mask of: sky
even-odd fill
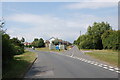
[[[8,30],[6,32],[12,37],[18,37],[20,40],[23,36],[25,38],[27,42],[31,42],[35,39],[33,38],[42,38],[45,40],[47,40],[52,37],[59,38],[67,41],[72,42],[77,39],[80,34],[80,30],[82,34],[85,34],[87,32],[87,28],[90,24],[91,27],[93,23],[96,22],[103,22],[101,21],[107,22],[111,25],[114,30],[117,30],[118,28],[118,3],[116,2],[101,2],[93,0],[92,1],[94,2],[2,2],[2,15],[5,20],[5,26],[4,28]],[[0,7],[1,9],[1,5]]]

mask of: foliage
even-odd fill
[[[93,37],[89,35],[81,35],[83,36],[79,37],[77,41],[78,41],[78,47],[82,49],[94,49]]]
[[[13,56],[15,55],[24,53],[24,46],[21,42],[21,41],[16,38],[10,39],[10,36],[7,34],[3,34],[2,37],[2,56],[3,62],[3,66],[6,66],[8,62],[11,62],[9,61],[13,60]]]
[[[2,34],[2,58],[4,62],[3,61],[3,65],[9,63],[7,62],[13,59],[14,52],[15,54],[14,45],[10,43],[10,38],[8,34],[4,34],[3,36]]]
[[[16,51],[15,55],[16,54],[20,54],[24,53],[24,44],[19,40],[17,39],[19,38],[13,38],[10,40],[11,42],[15,47],[14,47]]]
[[[35,59],[36,58],[36,54],[32,52],[26,51],[25,52],[25,53],[19,55],[15,55],[14,58],[14,60],[13,60],[9,63],[7,68],[5,68],[5,69],[2,73],[2,80],[6,80],[14,78],[22,78],[24,77],[24,75],[28,69],[30,64],[32,64],[32,63]],[[18,79],[14,79],[16,80]]]
[[[24,46],[21,41],[16,38],[10,39],[10,36],[4,32],[6,32],[7,31],[3,30],[5,22],[0,20],[0,45],[2,45],[2,62],[3,72],[7,69],[5,68],[10,68],[11,63],[14,59],[14,56],[17,54],[22,54],[24,51]],[[2,40],[1,38],[2,36]]]
[[[4,31],[3,28],[5,24],[5,22],[3,18],[1,21],[0,19],[0,35],[2,36],[3,33],[5,33],[5,29]]]
[[[55,45],[59,45],[59,39],[55,39],[55,40],[51,42]]]
[[[113,46],[115,47],[111,49],[117,49],[119,44],[118,43],[114,44],[114,41],[112,39],[108,39],[111,38],[115,39],[114,38],[116,39],[115,41],[118,42],[116,41],[117,39],[117,38],[118,34],[116,33],[117,34],[111,33],[111,34],[115,36],[113,37],[112,36],[110,37],[107,39],[103,38],[106,36],[104,35],[108,35],[106,32],[113,29],[112,28],[107,22],[106,23],[104,22],[99,23],[95,22],[94,22],[92,26],[88,26],[86,34],[85,34],[81,36],[75,41],[74,40],[74,44],[78,45],[79,48],[86,49],[101,49],[105,48],[106,50],[106,45],[110,45],[109,42],[111,42],[111,46]],[[110,49],[112,48],[107,48]],[[102,36],[103,34],[104,36]]]
[[[38,39],[36,37],[32,43],[32,46],[37,47],[35,48],[45,47],[45,44],[43,39],[42,38]]]
[[[71,45],[71,43],[67,41],[65,41],[61,39],[55,39],[55,40],[51,42],[55,45],[63,44],[67,46]]]
[[[21,42],[25,42],[25,38],[22,37]]]
[[[120,42],[118,41],[119,39],[118,38],[120,31],[120,30],[118,31],[108,30],[110,31],[106,31],[101,37],[102,37],[102,41],[104,49],[118,49],[119,51],[120,47]]]
[[[43,39],[41,38],[40,38],[38,43],[38,47],[45,47],[45,44]]]

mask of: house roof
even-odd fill
[[[57,38],[54,37],[52,37],[48,40],[55,39]]]

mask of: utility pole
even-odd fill
[[[81,29],[80,31],[80,37],[81,35]],[[81,38],[80,41],[79,46],[81,42]],[[80,48],[79,47],[79,49],[80,49]]]

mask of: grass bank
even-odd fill
[[[45,51],[50,51],[57,52],[61,52],[65,50],[60,50],[60,51],[55,49],[51,50],[47,47],[43,47],[45,48],[36,48],[36,50]]]
[[[110,64],[115,65],[113,66],[118,66],[118,51],[108,50],[91,50],[87,52],[86,50],[82,50],[82,51],[86,51],[85,54],[86,54],[93,57],[98,59],[109,63]]]
[[[4,78],[22,78],[27,70],[28,70],[29,65],[35,60],[36,56],[36,54],[28,51],[24,51],[26,52],[24,53],[23,54],[14,56],[14,60],[12,61],[10,61],[12,62],[8,64],[11,65],[4,69],[6,70],[4,71],[5,73],[3,77]]]

